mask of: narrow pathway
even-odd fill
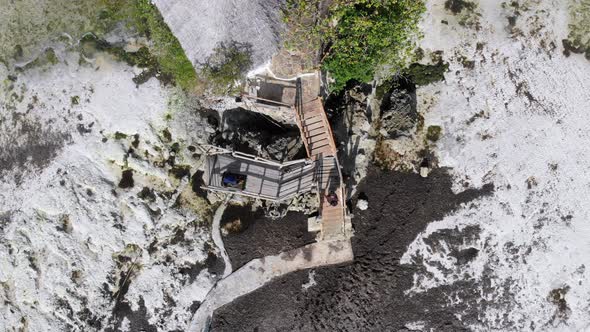
[[[193,317],[188,331],[197,332],[207,331],[214,310],[232,301],[238,297],[249,293],[261,287],[273,279],[294,271],[348,262],[353,260],[353,254],[350,239],[338,241],[322,241],[276,255],[255,259],[251,261],[227,277],[219,281],[209,293]]]
[[[229,200],[232,197],[230,196],[218,207],[214,215],[212,229],[212,238],[215,245],[216,245],[220,252],[225,264],[224,271],[222,278],[229,276],[232,272],[232,268],[230,259],[224,246],[223,240],[221,235],[220,222]]]

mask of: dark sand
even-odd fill
[[[307,217],[304,213],[290,212],[284,217],[278,220],[273,220],[264,216],[263,211],[252,212],[250,206],[241,207],[239,206],[229,206],[225,211],[221,221],[222,226],[239,218],[241,222],[241,226],[239,232],[231,232],[227,235],[223,237],[224,244],[232,265],[234,271],[248,262],[253,259],[276,254],[303,246],[310,243],[315,242],[315,234],[307,233]]]
[[[304,291],[300,285],[308,282],[309,271],[300,271],[285,276],[215,311],[212,321],[211,331],[406,331],[404,324],[421,320],[436,331],[463,331],[467,329],[454,317],[454,313],[461,312],[468,317],[478,314],[464,305],[454,307],[445,307],[447,295],[460,293],[478,297],[473,284],[468,281],[456,283],[452,286],[441,287],[413,296],[404,295],[404,291],[411,287],[416,266],[399,264],[399,260],[407,247],[430,222],[441,219],[462,204],[494,190],[489,186],[480,191],[470,190],[457,195],[452,193],[450,177],[442,170],[435,170],[428,179],[423,179],[414,174],[387,172],[372,168],[364,182],[359,185],[359,192],[363,192],[368,197],[369,209],[365,211],[355,211],[353,246],[355,261],[347,265],[315,269],[316,285]],[[261,245],[258,238],[251,238],[249,250],[255,250]]]

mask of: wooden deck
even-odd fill
[[[315,169],[315,164],[302,160],[285,166],[271,161],[267,161],[257,158],[234,153],[225,153],[206,156],[207,160],[208,176],[206,184],[207,189],[225,192],[230,192],[277,201],[288,199],[300,193],[311,191],[314,183]],[[244,190],[224,187],[222,183],[222,177],[225,172],[235,173],[247,176],[246,183]]]

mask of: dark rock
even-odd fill
[[[462,265],[467,263],[473,260],[478,256],[479,250],[475,248],[468,248],[459,251],[453,252],[451,255],[455,257],[457,259],[457,263],[458,265]]]
[[[413,83],[404,79],[400,79],[392,83],[390,90],[384,94],[380,111],[381,125],[381,129],[385,131],[390,139],[396,138],[402,136],[409,136],[418,121],[418,117],[416,95],[416,88]]]
[[[449,10],[450,11],[454,14],[458,14],[462,12],[462,11],[466,9],[467,10],[473,11],[476,7],[475,3],[471,2],[472,1],[460,0],[447,0],[445,3],[445,9]]]
[[[191,172],[190,174],[191,166],[189,165],[175,165],[170,169],[169,173],[173,175],[174,177],[178,179],[182,179],[184,177],[190,177]]]
[[[278,220],[274,220],[264,216],[263,210],[252,211],[251,206],[232,206],[227,207],[221,219],[221,226],[228,230],[228,234],[224,238],[224,244],[232,263],[232,268],[237,269],[253,259],[276,254],[303,246],[310,243],[315,242],[315,234],[307,232],[307,216],[302,213],[290,212],[284,217]]]
[[[197,196],[207,198],[207,191],[201,188],[205,185],[203,178],[204,172],[199,170],[192,175],[191,180],[191,188],[192,190]]]
[[[134,148],[138,148],[139,142],[139,134],[135,134],[134,136],[133,134],[134,139],[131,144]]]
[[[301,158],[305,156],[305,151],[301,141],[299,129],[295,126],[285,125],[277,122],[271,118],[262,114],[242,109],[233,109],[224,112],[221,127],[217,134],[212,139],[212,144],[232,150],[261,156],[261,157],[280,161]]]
[[[138,197],[139,197],[144,200],[151,202],[155,202],[156,198],[156,196],[154,191],[152,188],[144,187],[143,187],[141,191],[138,193]]]
[[[130,188],[134,186],[133,174],[133,170],[131,169],[127,169],[122,171],[122,177],[118,185],[120,189],[121,188]]]

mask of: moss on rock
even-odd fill
[[[449,64],[440,61],[436,64],[432,65],[427,65],[416,63],[413,64],[408,67],[405,72],[404,75],[417,85],[422,86],[430,84],[436,82],[444,80],[444,73],[448,71]]]
[[[441,127],[436,125],[432,125],[427,128],[426,138],[430,141],[435,142],[439,140],[442,132],[442,128]]]

